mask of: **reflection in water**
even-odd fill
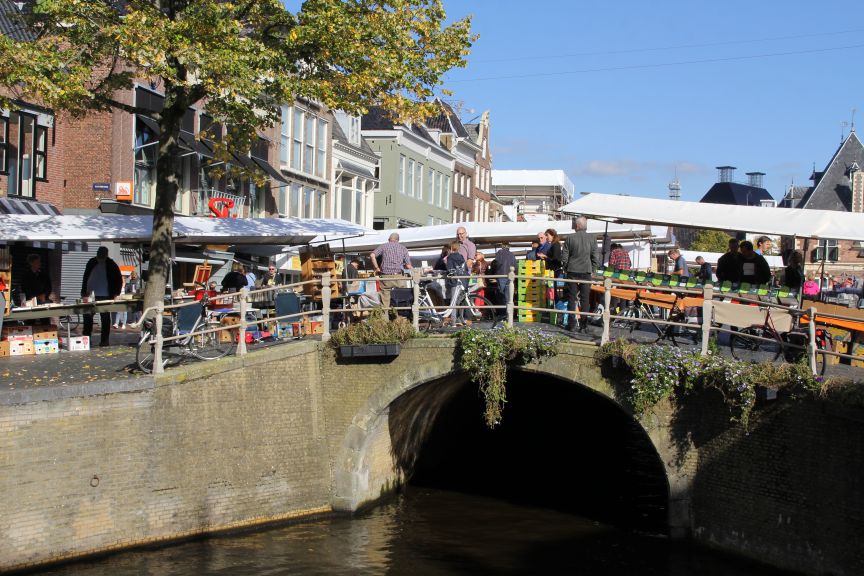
[[[197,541],[164,548],[124,553],[98,560],[78,563],[40,573],[59,576],[220,575],[337,575],[380,574],[420,576],[459,574],[540,574],[561,573],[595,575],[751,576],[771,574],[765,567],[745,565],[712,555],[671,545],[663,538],[627,534],[584,518],[547,509],[522,506],[495,499],[424,488],[411,488],[407,493],[382,506],[354,518],[340,517],[278,527],[263,531]]]

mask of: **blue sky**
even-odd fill
[[[864,25],[862,4],[851,1],[656,1],[597,2],[546,0],[443,0],[450,19],[473,14],[473,30],[481,36],[472,49],[468,67],[447,74],[445,85],[462,106],[462,119],[467,122],[487,109],[491,112],[493,161],[496,169],[565,169],[578,190],[664,198],[677,169],[684,200],[699,200],[716,180],[715,165],[737,166],[736,181],[746,181],[745,171],[765,171],[764,187],[779,201],[790,182],[806,185],[814,163],[821,171],[838,145],[855,108],[859,136],[864,130]]]

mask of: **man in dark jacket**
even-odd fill
[[[739,258],[740,282],[747,282],[751,284],[759,285],[768,283],[771,279],[771,272],[770,267],[763,256],[754,251],[753,245],[750,241],[745,241],[740,243],[739,247],[740,251]]]
[[[512,267],[516,271],[517,264],[515,256],[511,253],[507,242],[501,242],[496,253],[488,272],[492,275],[508,275]],[[507,298],[509,282],[509,278],[497,278],[497,292],[496,305],[507,305]]]
[[[728,251],[718,259],[716,270],[717,281],[719,285],[728,280],[734,284],[739,282],[739,278],[740,274],[738,260],[739,240],[732,238],[728,242]]]
[[[81,296],[95,295],[95,300],[112,300],[120,294],[122,289],[122,276],[118,265],[108,255],[108,247],[102,246],[97,251],[96,257],[89,260],[86,266],[82,282]],[[100,312],[101,334],[100,347],[108,346],[111,326],[111,312]],[[83,335],[91,337],[93,325],[93,314],[84,314]]]
[[[567,278],[573,280],[590,280],[593,271],[597,269],[599,261],[596,239],[587,233],[587,218],[580,216],[573,220],[573,232],[565,241],[562,253],[562,268],[566,273]],[[569,329],[574,332],[577,328],[581,331],[587,331],[588,317],[583,314],[577,326],[575,315],[577,292],[579,295],[581,312],[590,312],[590,283],[568,283],[567,289],[568,293]]]

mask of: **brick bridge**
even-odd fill
[[[302,342],[186,367],[132,382],[65,388],[48,400],[22,397],[0,405],[0,571],[69,559],[82,555],[335,511],[354,511],[393,491],[414,474],[429,473],[428,458],[442,458],[482,436],[493,438],[499,431],[471,431],[483,415],[472,411],[470,422],[453,415],[451,406],[477,397],[456,364],[454,339],[410,340],[396,359],[386,363],[353,363],[341,360],[321,342]],[[638,490],[644,477],[651,483],[664,528],[673,537],[686,537],[786,567],[839,574],[864,573],[864,562],[857,540],[863,530],[861,411],[781,400],[758,411],[750,435],[731,425],[721,398],[707,394],[692,400],[686,408],[663,405],[639,421],[619,399],[625,385],[611,381],[593,361],[594,345],[570,341],[556,358],[511,370],[512,387],[501,430],[531,411],[530,425],[517,433],[529,446],[502,448],[498,460],[525,458],[519,478],[544,487],[565,507],[582,478],[628,479],[627,490]],[[639,453],[638,471],[628,463],[631,454],[613,443],[623,428]],[[449,441],[451,446],[429,457],[430,447]]]

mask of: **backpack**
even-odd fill
[[[820,291],[819,284],[814,280],[807,280],[803,285],[803,294],[809,296],[818,295]]]

